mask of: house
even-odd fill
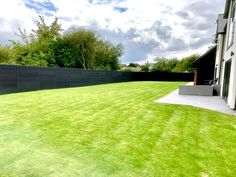
[[[216,94],[217,94],[216,87],[213,85],[215,77],[214,78],[215,68],[216,50],[217,48],[215,44],[213,47],[209,48],[209,50],[204,54],[200,56],[197,60],[192,63],[194,68],[194,85],[191,83],[187,85],[180,85],[179,90],[179,94],[182,95],[187,95],[206,96],[212,96]]]
[[[216,46],[213,46],[204,54],[200,56],[197,60],[193,62],[194,70],[194,85],[211,85],[213,84],[214,76],[215,63],[216,53]]]
[[[194,80],[196,85],[181,85],[179,89],[179,94],[184,95],[201,95],[210,96],[214,94],[214,90],[224,99],[229,108],[236,109],[236,23],[236,0],[226,0],[225,5],[224,14],[218,14],[216,36],[215,38],[216,48],[212,48],[212,50],[216,50],[215,56],[214,73],[212,73],[212,68],[209,69],[201,63],[208,58],[206,56],[213,52],[211,50],[201,57],[194,63],[195,67],[195,76]],[[212,84],[211,82],[207,83],[210,85],[205,85],[205,81],[207,82],[208,79],[205,79],[206,75],[205,75],[209,70],[209,78],[212,78],[212,74],[214,75]]]
[[[224,99],[230,108],[235,109],[236,107],[236,34],[235,22],[236,14],[236,0],[226,0],[225,6],[224,13],[219,15],[217,21],[217,32],[216,37],[217,47],[215,67],[215,81],[216,79],[215,85],[217,85],[220,89],[220,94]]]
[[[142,71],[141,70],[141,65],[132,63],[130,64],[126,65],[128,64],[122,64],[120,65],[121,69],[119,70],[123,71],[138,72]]]

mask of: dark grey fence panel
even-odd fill
[[[72,68],[59,68],[37,67],[20,66],[10,65],[0,65],[0,94],[6,93],[10,93],[26,91],[31,91],[45,89],[59,88],[74,87],[92,85],[110,83],[118,82],[139,81],[193,81],[193,74],[185,73],[167,73],[157,72],[153,73],[139,72],[123,72],[113,71],[91,70],[87,70]]]
[[[43,89],[57,88],[56,79],[56,73],[54,67],[53,69],[45,68],[41,68],[40,71],[40,88]]]
[[[8,66],[3,65],[1,66],[0,67],[0,93],[7,93],[16,92],[17,90],[17,76],[16,67],[14,66]]]
[[[24,91],[39,90],[41,89],[40,84],[40,68],[36,67],[35,67],[17,66],[17,91]]]

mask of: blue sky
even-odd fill
[[[132,62],[143,63],[147,61],[151,62],[157,57],[182,57],[196,53],[202,54],[213,41],[216,26],[215,22],[218,14],[223,12],[225,0],[134,0],[11,0],[7,1],[2,1],[0,5],[0,44],[9,44],[9,40],[17,39],[16,33],[18,27],[24,28],[30,33],[31,29],[35,29],[35,23],[39,15],[45,16],[46,22],[50,23],[55,16],[59,18],[59,22],[65,31],[72,27],[80,28],[84,28],[95,31],[100,38],[111,41],[116,44],[121,43],[125,46],[125,52],[121,59],[121,63],[128,63]]]

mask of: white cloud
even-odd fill
[[[26,8],[22,0],[15,0],[13,1],[5,1],[1,3],[0,8],[0,23],[2,23],[1,26],[0,31],[14,32],[15,30],[15,28],[13,27],[19,26],[26,27],[30,29],[35,26],[32,19],[37,17],[38,16],[33,10]]]
[[[223,11],[224,2],[220,0],[130,0],[11,0],[7,1],[2,1],[0,5],[0,43],[6,42],[6,37],[1,41],[1,34],[11,34],[10,39],[18,26],[24,27],[29,31],[35,27],[35,21],[39,15],[46,15],[46,21],[51,21],[54,15],[59,17],[63,29],[66,30],[72,26],[85,27],[92,29],[98,32],[99,36],[112,41],[116,43],[121,42],[126,46],[125,54],[122,58],[122,62],[129,63],[127,62],[142,61],[148,58],[152,58],[156,56],[182,56],[204,51],[204,48],[210,44],[215,30],[215,21],[218,13]],[[29,4],[34,4],[33,8]],[[40,6],[41,2],[44,6]]]

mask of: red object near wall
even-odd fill
[[[197,68],[195,66],[194,71],[194,85],[197,85]]]

